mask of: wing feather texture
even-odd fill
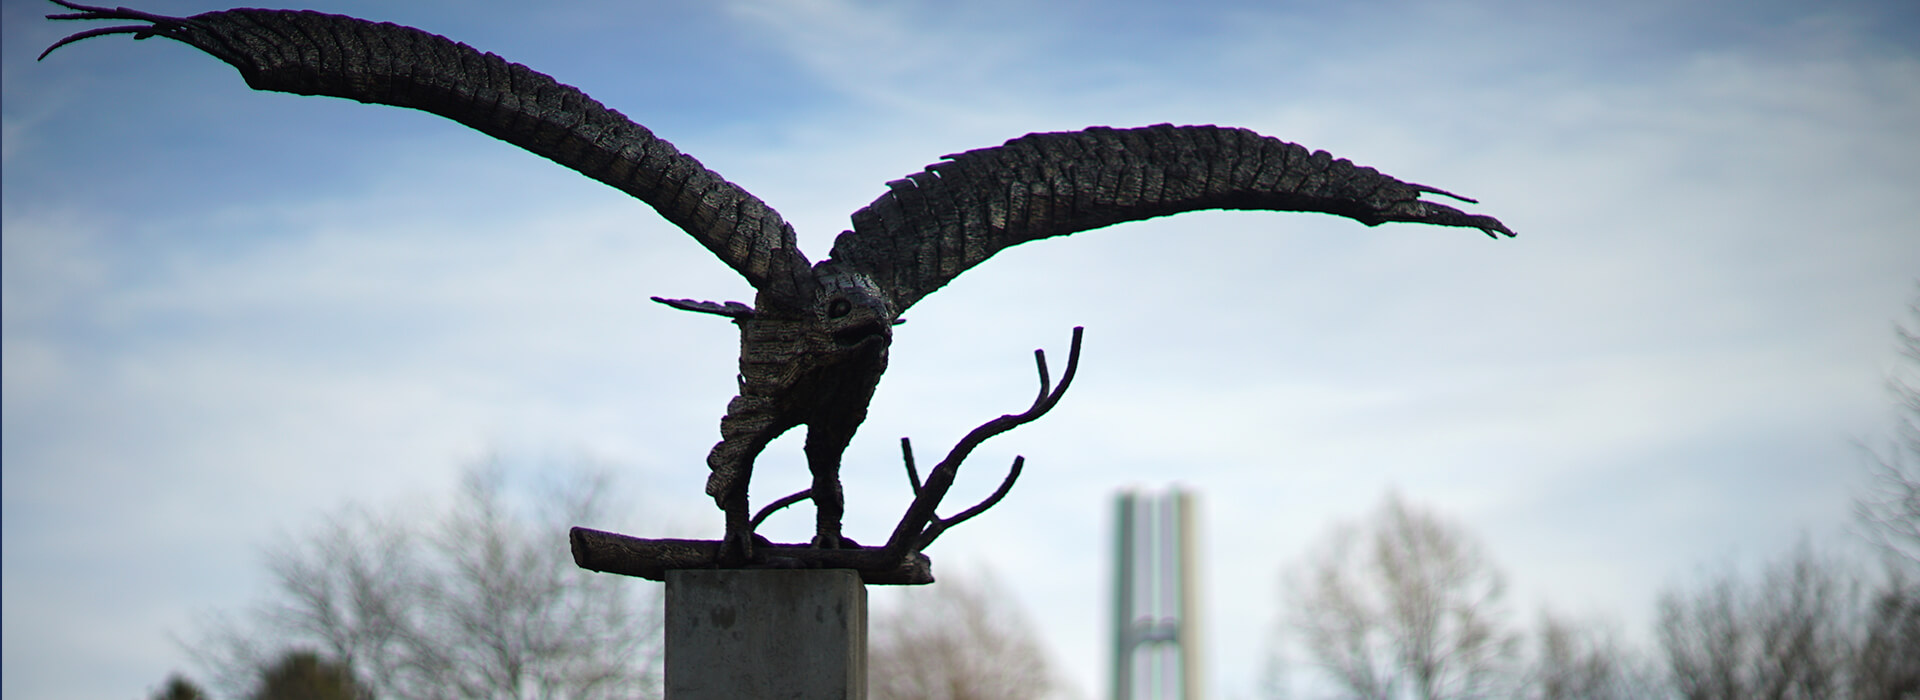
[[[998,146],[951,155],[919,172],[887,184],[890,191],[853,215],[852,230],[837,237],[830,260],[868,274],[891,295],[901,311],[1002,249],[1025,242],[1188,211],[1219,209],[1319,212],[1344,216],[1370,226],[1388,222],[1410,222],[1477,228],[1491,236],[1515,234],[1498,220],[1421,199],[1427,193],[1471,201],[1434,188],[1404,182],[1333,156],[1247,130],[1206,126],[1158,125],[1134,129],[1092,128],[1080,131],[1030,134]]]
[[[525,66],[430,33],[404,26],[307,11],[236,9],[175,18],[122,9],[97,8],[59,2],[80,13],[52,16],[58,19],[125,19],[149,24],[98,29],[70,36],[46,51],[92,36],[117,33],[165,37],[187,43],[235,67],[253,89],[335,97],[421,110],[445,117],[547,158],[644,201],[749,280],[759,290],[790,300],[811,280],[810,266],[796,246],[794,230],[772,208],[640,125],[572,87]]]

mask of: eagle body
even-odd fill
[[[706,490],[726,514],[730,534],[747,534],[748,486],[754,461],[771,440],[798,426],[807,426],[805,453],[814,479],[810,489],[817,513],[816,544],[825,547],[840,546],[839,522],[843,507],[838,471],[840,458],[862,421],[885,368],[897,313],[864,274],[837,271],[830,262],[816,267],[816,285],[804,304],[794,308],[788,298],[759,294],[753,312],[735,320],[741,332],[740,393],[729,402],[721,423],[721,438],[706,458],[711,471]],[[737,547],[751,547],[749,542],[732,542]]]

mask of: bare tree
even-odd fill
[[[310,645],[352,669],[374,695],[384,698],[626,698],[658,695],[655,671],[660,650],[657,592],[636,580],[590,573],[573,566],[565,539],[568,525],[599,520],[605,507],[606,477],[578,476],[534,501],[538,507],[518,508],[497,466],[470,470],[452,507],[423,522],[351,507],[311,535],[276,548],[268,557],[276,588],[275,599],[242,615],[216,619],[194,650],[223,694],[234,695],[283,649]]]
[[[874,618],[869,649],[869,693],[877,700],[1020,700],[1050,697],[1059,687],[1043,648],[1020,611],[989,574],[979,573],[969,576],[946,574],[934,585],[905,590],[899,605]]]
[[[1288,586],[1291,627],[1298,632],[1308,654],[1347,692],[1362,698],[1390,699],[1409,694],[1424,699],[1482,697],[1498,693],[1509,676],[1519,638],[1504,627],[1502,577],[1466,532],[1432,513],[1410,506],[1390,492],[1379,510],[1361,524],[1342,524],[1300,567]]]
[[[1858,569],[1816,554],[1805,542],[1750,583],[1728,572],[1690,592],[1668,591],[1660,602],[1658,632],[1674,691],[1687,698],[1920,698],[1920,588],[1911,577],[1920,570],[1920,385],[1920,299],[1909,305],[1910,322],[1895,326],[1902,361],[1886,382],[1896,399],[1897,430],[1888,450],[1872,450],[1872,480],[1867,490],[1855,498],[1855,510],[1868,538],[1889,554],[1884,576],[1861,576]]]
[[[426,612],[414,604],[425,574],[415,537],[406,524],[352,505],[333,515],[306,537],[278,544],[266,555],[276,597],[249,610],[210,612],[199,639],[188,647],[208,673],[211,687],[221,696],[238,697],[255,684],[260,673],[276,664],[278,657],[295,648],[318,648],[346,665],[383,696],[407,685],[408,671],[418,666],[410,653],[421,644],[412,619]]]
[[[151,695],[152,700],[206,700],[207,696],[204,690],[181,674],[177,672],[169,675],[162,687]]]
[[[1522,697],[1546,700],[1646,700],[1668,696],[1664,682],[1643,656],[1620,643],[1614,635],[1597,626],[1579,624],[1543,611],[1540,616],[1535,649],[1526,672],[1522,677]]]
[[[1920,298],[1909,304],[1909,322],[1894,327],[1902,360],[1885,384],[1895,397],[1896,434],[1885,451],[1872,451],[1872,479],[1866,491],[1855,499],[1855,511],[1869,539],[1888,554],[1886,577],[1870,599],[1852,670],[1855,698],[1920,698],[1920,584],[1913,578],[1920,573]]]
[[[1835,564],[1819,558],[1804,541],[1784,560],[1769,567],[1755,584],[1745,583],[1732,574],[1722,575],[1694,593],[1667,592],[1659,603],[1658,634],[1675,691],[1687,700],[1732,700],[1737,698],[1808,699],[1847,697],[1849,662],[1855,650],[1854,632],[1860,628],[1856,609],[1857,589]]]
[[[1920,696],[1920,587],[1895,573],[1872,598],[1866,617],[1866,624],[1851,666],[1853,697],[1859,700],[1909,700]]]
[[[1886,450],[1872,450],[1872,481],[1867,492],[1856,499],[1856,514],[1866,527],[1869,538],[1913,569],[1920,570],[1920,385],[1920,323],[1920,299],[1909,305],[1910,325],[1895,325],[1903,363],[1887,380],[1887,386],[1897,399],[1895,437]]]
[[[268,667],[261,669],[255,690],[248,696],[248,700],[371,700],[371,696],[356,678],[352,670],[347,664],[325,658],[311,650],[289,650]]]

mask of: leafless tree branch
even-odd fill
[[[1003,415],[977,427],[960,440],[942,461],[931,470],[885,546],[886,556],[902,560],[923,548],[948,527],[975,515],[998,502],[1017,477],[1023,461],[1018,459],[999,489],[985,501],[955,518],[943,521],[934,513],[956,477],[959,466],[972,451],[986,440],[1037,419],[1052,409],[1068,389],[1076,372],[1082,346],[1083,328],[1075,327],[1073,333],[1067,365],[1057,386],[1051,385],[1051,378],[1043,349],[1034,351],[1040,384],[1038,396],[1027,410],[1018,414]],[[915,470],[909,465],[909,474],[912,479]]]
[[[903,463],[909,479],[913,494],[917,497],[921,490],[922,484],[920,480],[911,443],[909,437],[901,437],[901,443]]]
[[[1006,496],[1022,472],[1024,461],[1023,457],[1016,456],[1008,474],[997,489],[985,500],[951,518],[933,518],[914,547],[914,551],[922,551],[934,541],[944,531],[982,513],[996,504]]]
[[[1895,397],[1897,417],[1894,437],[1885,451],[1864,447],[1871,459],[1871,485],[1854,501],[1855,515],[1866,528],[1866,536],[1882,549],[1904,561],[1909,567],[1920,571],[1920,388],[1911,382],[1920,381],[1920,329],[1920,305],[1919,300],[1909,306],[1912,328],[1897,323],[1895,327],[1901,356],[1906,359],[1904,372],[1896,370],[1885,382]]]
[[[756,530],[762,522],[775,512],[802,501],[809,500],[813,491],[809,488],[779,499],[763,507],[750,521],[750,530]]]

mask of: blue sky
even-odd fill
[[[1801,536],[1843,547],[1850,494],[1864,476],[1854,441],[1882,433],[1890,405],[1879,383],[1896,362],[1891,336],[1919,277],[1920,13],[1911,3],[1125,2],[891,4],[840,0],[624,3],[338,2],[300,6],[414,25],[533,66],[625,113],[781,210],[814,258],[884,184],[950,153],[1036,131],[1173,122],[1243,126],[1473,197],[1522,234],[1502,242],[1464,231],[1265,213],[1202,213],[1127,225],[1011,249],[911,309],[867,423],[846,458],[849,535],[881,540],[907,501],[895,440],[910,435],[925,454],[1031,399],[1031,349],[1063,353],[1071,326],[1088,327],[1082,377],[1052,416],[989,444],[962,475],[955,500],[988,493],[1013,453],[1028,457],[1027,475],[1004,505],[945,536],[931,553],[946,566],[990,565],[1015,592],[1067,674],[1089,697],[1104,693],[1106,531],[1115,489],[1182,483],[1202,494],[1211,682],[1219,698],[1252,697],[1278,606],[1281,574],[1333,520],[1368,513],[1388,487],[1459,519],[1507,572],[1517,623],[1544,607],[1641,634],[1658,591],[1717,563],[1770,557]],[[188,661],[173,641],[205,609],[236,609],[266,592],[259,549],[349,503],[396,504],[449,494],[461,466],[490,453],[529,463],[577,455],[615,466],[646,505],[620,528],[716,536],[720,520],[699,491],[732,379],[737,337],[729,324],[647,302],[648,295],[748,300],[746,284],[640,202],[430,114],[247,90],[232,69],[177,43],[99,38],[32,62],[39,49],[80,26],[39,21],[52,4],[1,0],[4,270],[4,694],[99,699],[139,694]],[[760,496],[800,489],[805,473],[793,435],[762,458]],[[223,5],[154,1],[138,8],[183,16]],[[801,539],[807,516],[770,522],[775,539]]]

